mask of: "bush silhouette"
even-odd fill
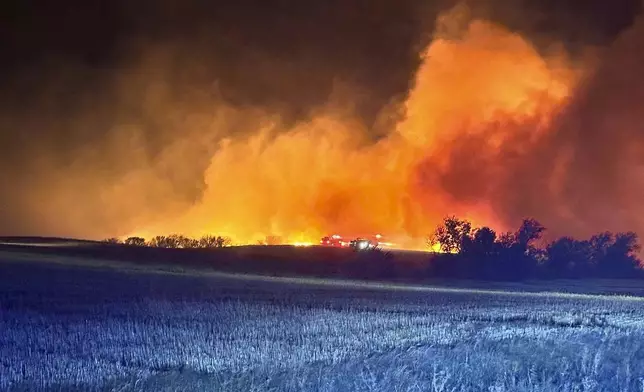
[[[450,253],[454,252],[458,253],[462,250],[463,242],[471,235],[471,223],[465,220],[458,219],[454,216],[451,216],[444,218],[442,224],[437,227],[432,235],[428,239],[428,244],[432,247],[438,245],[441,251]]]
[[[176,243],[171,238],[167,236],[154,236],[150,241],[148,245],[152,247],[165,248],[172,248],[176,247]]]
[[[134,246],[145,246],[146,243],[144,238],[140,237],[128,237],[124,242],[124,244]]]
[[[198,241],[198,246],[201,248],[220,248],[224,247],[231,246],[232,240],[228,237],[207,235],[202,237]]]

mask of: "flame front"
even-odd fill
[[[462,138],[479,135],[479,150],[493,163],[507,140],[512,140],[513,151],[519,155],[548,134],[550,123],[568,100],[579,78],[563,53],[542,56],[528,41],[504,28],[482,20],[469,20],[454,28],[452,21],[462,21],[462,17],[451,12],[442,16],[435,37],[422,54],[422,63],[404,104],[388,108],[388,113],[401,113],[402,117],[384,138],[374,141],[362,123],[339,103],[332,101],[307,120],[286,128],[280,118],[263,113],[236,113],[251,123],[254,130],[247,137],[223,138],[205,174],[206,190],[199,201],[186,212],[151,225],[142,224],[136,232],[150,235],[177,232],[194,236],[210,233],[230,236],[238,243],[255,243],[269,235],[279,236],[290,244],[316,244],[323,235],[334,233],[383,233],[401,247],[412,248],[424,247],[424,239],[445,214],[456,214],[480,224],[503,228],[486,196],[457,201],[446,189],[442,172],[454,169],[453,153]],[[464,173],[450,187],[465,187],[480,180]],[[485,170],[503,170],[493,166]]]

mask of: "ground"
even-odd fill
[[[337,391],[644,391],[644,297],[602,295],[602,291],[620,291],[614,282],[601,288],[578,283],[570,289],[577,292],[592,291],[595,295],[545,292],[535,285],[465,288],[463,283],[442,282],[440,286],[411,286],[326,280],[248,276],[199,271],[173,272],[86,260],[0,253],[0,390],[21,391]]]

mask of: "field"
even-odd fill
[[[165,272],[106,263],[93,267],[91,261],[1,252],[0,256],[0,390],[28,391],[393,391],[644,391],[644,297],[600,295],[602,291],[619,292],[613,282],[585,287],[577,282],[574,292],[593,291],[593,295],[541,291],[544,287],[522,286],[467,289],[460,283],[424,287],[326,280],[248,276],[202,271]]]

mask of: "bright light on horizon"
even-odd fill
[[[308,247],[313,245],[313,243],[309,242],[295,242],[290,245],[292,245],[296,247]]]

